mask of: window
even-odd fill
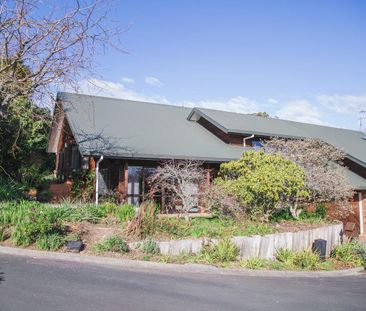
[[[80,166],[80,157],[79,153],[78,148],[77,146],[72,146],[71,149],[71,169],[74,171],[78,170]]]
[[[140,205],[141,203],[149,193],[149,187],[147,179],[153,173],[155,169],[150,167],[134,166],[129,166],[128,169],[128,191],[127,189],[128,203],[135,205]]]

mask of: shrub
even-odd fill
[[[314,253],[311,249],[305,249],[305,250],[298,252],[296,252],[294,257],[293,260],[294,265],[299,268],[304,269],[314,270],[320,262],[319,254],[318,253]]]
[[[80,238],[79,234],[75,233],[72,233],[68,234],[65,238],[66,241],[79,241],[81,240],[81,236]]]
[[[93,195],[94,189],[94,173],[92,170],[88,171],[82,170],[73,174],[73,182],[71,190],[71,194],[73,197],[78,199],[84,202],[89,202],[91,199]]]
[[[67,208],[64,212],[64,216],[63,216],[65,220],[79,222],[86,221],[92,223],[98,223],[98,222],[101,218],[105,217],[105,213],[104,210],[94,204],[82,204],[75,207]]]
[[[129,204],[123,204],[119,209],[118,213],[118,217],[121,222],[124,222],[129,221],[133,219],[135,215],[135,208],[133,205]]]
[[[4,241],[6,237],[5,228],[5,227],[0,225],[0,242]]]
[[[117,204],[109,202],[107,202],[98,206],[98,207],[100,210],[100,214],[104,214],[102,215],[106,217],[109,216],[115,216],[117,215],[119,210],[119,206]]]
[[[241,206],[238,201],[233,195],[229,194],[227,190],[225,190],[222,186],[212,184],[206,191],[205,196],[207,210],[211,212],[214,217],[222,218],[229,217],[234,217],[238,215],[236,214],[241,214]]]
[[[224,239],[219,241],[218,244],[212,245],[207,246],[202,249],[200,256],[203,260],[204,259],[209,262],[226,262],[235,261],[237,257],[239,254],[239,250],[233,242],[228,239]]]
[[[331,256],[337,260],[347,264],[351,264],[353,266],[360,266],[365,263],[364,262],[363,257],[362,247],[359,243],[355,242],[351,242],[349,243],[343,244],[336,247],[332,252]]]
[[[16,183],[12,182],[10,182],[4,178],[3,179],[0,175],[0,201],[7,201],[18,200],[22,198],[23,197],[22,192],[22,190],[26,190],[23,187]]]
[[[248,151],[243,154],[242,158],[236,161],[231,161],[220,165],[219,177],[215,179],[215,184],[220,186],[236,198],[241,205],[243,212],[247,212],[253,216],[260,216],[266,221],[276,210],[285,206],[293,210],[297,210],[298,201],[299,202],[308,196],[305,186],[305,174],[303,169],[295,163],[276,154],[267,154],[262,151]]]
[[[291,250],[285,248],[281,248],[276,251],[276,259],[280,262],[284,263],[286,265],[290,266],[294,264],[295,253]]]
[[[117,236],[112,236],[99,243],[94,245],[93,247],[93,251],[99,253],[107,252],[124,253],[128,252],[129,249],[127,243],[121,238]]]
[[[143,253],[148,254],[158,254],[160,253],[160,249],[158,244],[155,240],[151,239],[147,239],[147,240],[143,242],[142,249]]]
[[[266,263],[266,260],[261,258],[256,257],[252,257],[245,260],[243,260],[240,262],[240,266],[244,268],[253,269],[251,270],[256,270],[260,269],[264,267]]]
[[[126,230],[127,235],[135,237],[145,238],[147,236],[152,236],[156,229],[157,217],[157,206],[152,202],[143,202],[138,209],[137,215],[135,217],[132,221],[130,221]]]
[[[62,230],[62,223],[55,212],[56,209],[34,202],[21,201],[11,209],[10,206],[2,211],[2,220],[12,226],[12,230],[11,237],[15,245],[27,246],[35,242],[39,236],[63,231]]]
[[[53,233],[51,234],[46,234],[38,237],[36,241],[36,245],[38,249],[45,250],[55,251],[57,250],[64,246],[65,241],[64,237],[57,233]]]

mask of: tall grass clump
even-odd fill
[[[99,243],[94,245],[93,247],[93,251],[97,253],[111,252],[118,253],[125,253],[129,251],[129,249],[127,243],[121,238],[117,236],[112,236]]]
[[[216,244],[205,246],[202,250],[200,254],[200,258],[210,263],[224,263],[228,262],[235,261],[238,255],[239,255],[239,251],[238,247],[230,240],[228,239],[224,239],[222,240],[221,240]]]
[[[366,251],[365,246],[363,246],[356,241],[354,242],[346,243],[338,246],[333,250],[331,256],[337,260],[349,265],[354,266],[360,266],[365,265],[366,261]]]

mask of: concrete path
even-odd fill
[[[331,310],[364,311],[366,304],[366,275],[327,278],[317,277],[299,278],[240,276],[190,272],[158,274],[153,268],[151,273],[144,268],[143,272],[116,266],[107,266],[83,262],[65,261],[0,254],[0,269],[2,280],[0,284],[0,311],[25,311],[76,310],[80,311],[101,310],[115,311],[126,310],[154,310],[158,311],[173,310],[273,310]]]

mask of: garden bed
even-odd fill
[[[332,227],[337,226],[323,219],[310,218],[299,221],[282,221],[263,223],[252,221],[245,219],[239,220],[214,218],[194,218],[189,221],[175,217],[157,217],[155,210],[141,221],[141,230],[138,235],[128,235],[129,225],[138,219],[139,215],[132,206],[118,206],[111,204],[105,204],[100,206],[81,204],[76,206],[66,203],[58,207],[32,202],[24,202],[0,203],[0,229],[1,245],[25,248],[66,252],[65,243],[69,241],[81,240],[84,245],[80,255],[96,254],[102,256],[106,256],[174,263],[200,263],[228,267],[238,267],[256,269],[261,268],[283,270],[281,269],[329,270],[360,265],[360,257],[356,260],[350,261],[348,256],[348,261],[335,258],[322,262],[315,260],[310,265],[306,263],[308,259],[313,260],[310,253],[301,253],[302,249],[293,249],[293,258],[298,258],[291,263],[278,261],[274,255],[267,259],[254,257],[242,258],[240,246],[235,241],[244,241],[245,237],[256,236],[272,237],[290,232],[301,233],[304,229],[311,231],[315,228],[326,226]],[[174,252],[164,251],[163,246],[159,241],[183,240],[188,238],[195,240],[199,243],[202,239],[206,242],[200,244],[201,248],[194,253],[192,248],[185,254],[178,249]],[[312,242],[314,238],[322,238],[310,233],[308,242]]]

